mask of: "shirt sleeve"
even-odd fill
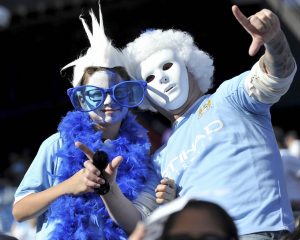
[[[59,132],[51,136],[44,141],[41,145],[36,156],[25,174],[22,180],[15,193],[15,198],[14,203],[18,202],[23,198],[30,194],[42,191],[52,186],[53,186],[53,179],[52,177],[54,173],[57,161],[56,153],[61,143],[60,137],[59,136]]]
[[[159,176],[157,175],[155,171],[151,167],[150,171],[150,175],[147,182],[146,181],[145,189],[140,193],[138,197],[133,203],[140,213],[143,220],[151,214],[151,212],[159,206],[156,202],[155,191],[156,186],[159,184],[160,180]]]
[[[263,103],[269,104],[273,104],[279,101],[279,100],[288,90],[293,80],[297,70],[297,66],[295,62],[295,67],[292,73],[288,77],[284,78],[280,78],[272,76],[266,73],[262,69],[262,59],[260,59],[252,68],[249,74],[246,79],[245,83],[245,87],[248,94],[255,99]]]

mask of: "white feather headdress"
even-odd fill
[[[77,59],[63,67],[62,71],[67,68],[74,66],[73,78],[72,83],[74,87],[80,84],[80,80],[81,80],[85,70],[88,67],[103,67],[110,68],[118,66],[124,66],[124,59],[122,54],[120,50],[116,49],[112,44],[111,40],[108,39],[105,34],[101,10],[100,1],[99,2],[99,24],[92,10],[91,9],[89,13],[91,17],[92,21],[92,32],[90,31],[88,26],[82,16],[79,17],[82,22],[84,28],[90,43],[90,46],[87,51],[85,55],[81,56]]]
[[[193,74],[202,92],[205,93],[212,87],[212,79],[214,71],[213,59],[210,55],[200,49],[195,45],[193,37],[189,33],[178,30],[170,29],[168,30],[157,29],[146,31],[132,42],[128,43],[126,47],[123,49],[123,53],[126,57],[126,68],[129,74],[132,77],[136,79],[142,79],[141,74],[140,63],[154,53],[163,49],[171,49],[176,52],[179,57],[183,60],[189,72]],[[143,102],[138,108],[147,109],[152,111],[156,111],[145,98]]]

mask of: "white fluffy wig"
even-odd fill
[[[183,60],[188,70],[195,78],[201,91],[205,94],[212,86],[212,79],[214,71],[213,59],[205,52],[201,50],[195,45],[193,37],[189,33],[178,30],[171,29],[167,30],[156,29],[154,30],[147,30],[132,42],[128,43],[123,52],[126,58],[126,68],[130,76],[136,79],[142,79],[141,74],[140,63],[154,53],[164,49],[170,49],[176,52],[179,57]],[[139,107],[146,110],[156,111],[150,104],[146,97],[144,101]]]
[[[83,26],[90,42],[90,46],[85,54],[79,57],[79,58],[63,67],[62,71],[67,68],[74,66],[72,83],[74,87],[79,85],[84,73],[85,69],[88,67],[101,67],[112,68],[117,66],[121,66],[125,67],[123,55],[121,51],[115,48],[112,44],[111,40],[108,39],[105,34],[104,29],[100,4],[99,0],[99,24],[92,10],[90,10],[90,14],[92,21],[92,33],[89,29],[84,19],[80,16]]]

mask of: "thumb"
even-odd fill
[[[78,148],[91,160],[93,159],[94,152],[87,146],[84,143],[77,141],[76,140],[75,145]]]
[[[252,56],[256,55],[257,53],[260,49],[263,44],[264,43],[260,40],[256,38],[253,38],[252,42],[249,48],[249,55]]]
[[[123,161],[123,157],[122,156],[118,156],[116,157],[110,162],[108,168],[109,166],[109,170],[112,172],[115,172],[118,168],[122,162]]]

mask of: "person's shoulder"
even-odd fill
[[[60,140],[61,138],[60,133],[58,132],[55,133],[46,138],[43,142],[43,143],[48,144],[52,144]]]
[[[223,81],[216,90],[216,93],[220,94],[221,93],[225,94],[226,96],[229,94],[230,94],[238,88],[244,88],[244,83],[250,71],[246,71],[241,73]]]
[[[58,146],[60,145],[62,140],[61,137],[60,133],[58,132],[56,133],[55,133],[51,135],[42,142],[41,147],[42,148],[46,148]]]
[[[280,149],[280,152],[282,160],[286,162],[294,162],[300,165],[300,159],[292,155],[288,150],[289,149]]]
[[[291,156],[288,150],[286,149],[280,149],[280,153],[281,157],[283,160],[289,158]]]
[[[225,85],[233,84],[237,84],[244,80],[245,78],[246,80],[246,78],[250,72],[250,70],[246,71],[245,71],[239,74],[234,76],[231,78],[227,79],[220,84],[220,86]]]

